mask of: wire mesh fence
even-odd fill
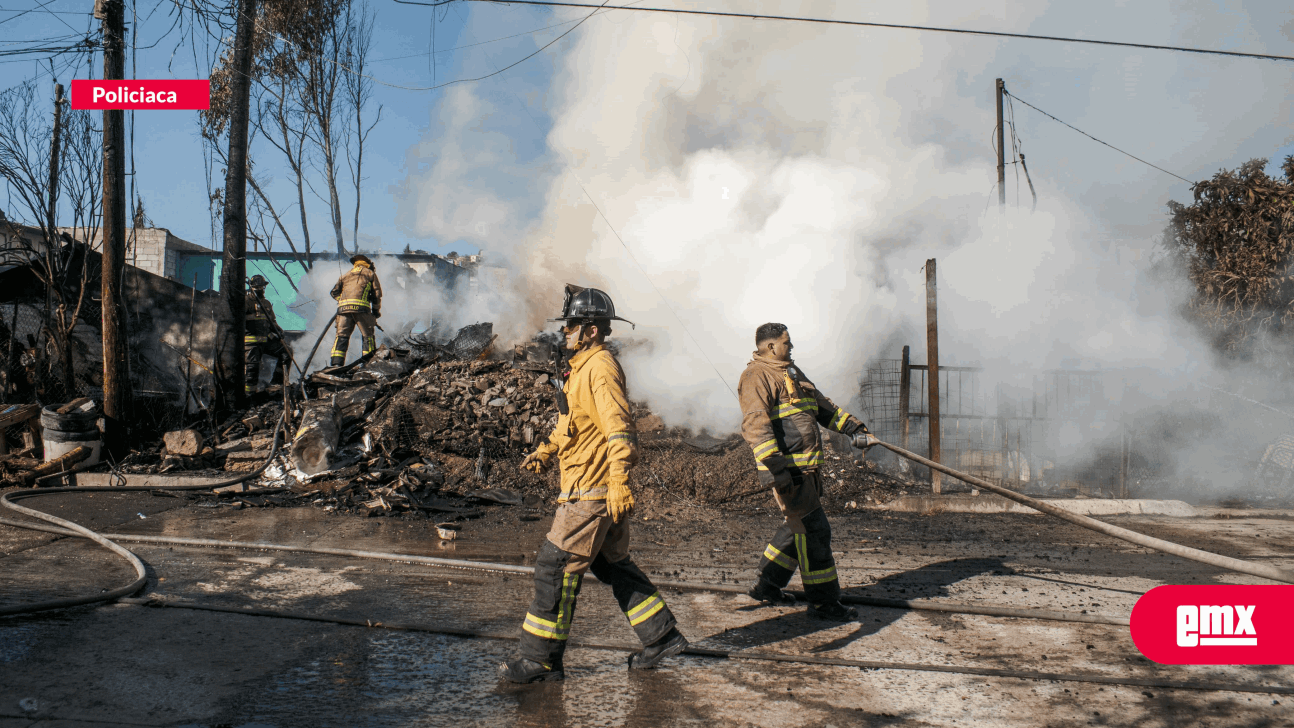
[[[1121,486],[1118,463],[1084,461],[1081,476],[1065,458],[1066,444],[1078,433],[1110,429],[1098,427],[1105,412],[1103,378],[1100,372],[1056,370],[1011,383],[988,383],[982,370],[974,367],[941,367],[938,372],[939,429],[941,448],[940,462],[977,477],[1010,486],[1068,483],[1079,489],[1103,489],[1112,492]],[[928,366],[888,359],[873,362],[866,370],[859,392],[870,427],[882,439],[922,454],[930,453],[930,378]]]

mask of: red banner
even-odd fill
[[[210,106],[210,82],[206,80],[132,80],[128,81],[72,80],[71,86],[70,108],[81,110],[207,110]]]
[[[1212,585],[1200,586],[1170,585],[1153,588],[1139,599],[1131,613],[1131,635],[1138,649],[1149,659],[1161,664],[1258,665],[1294,664],[1294,620],[1289,619],[1294,603],[1294,586],[1274,585]]]

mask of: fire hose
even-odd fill
[[[145,585],[147,580],[146,567],[136,555],[106,537],[73,522],[15,504],[13,500],[55,493],[117,492],[155,490],[159,488],[147,486],[71,486],[9,492],[0,497],[0,505],[28,516],[55,524],[77,536],[91,540],[125,559],[136,571],[136,579],[128,585],[86,597],[72,597],[18,606],[0,607],[0,616],[63,608],[112,600],[135,593]],[[165,490],[205,490],[237,484],[258,476],[268,467],[279,449],[279,437],[291,412],[285,410],[274,431],[270,455],[260,467],[245,474],[218,483],[183,486],[167,486]],[[4,524],[28,528],[37,525],[4,519]]]
[[[62,492],[113,492],[151,490],[205,490],[246,481],[262,473],[276,454],[285,417],[276,426],[271,454],[259,469],[222,483],[190,486],[86,487],[51,488],[6,494],[0,498],[0,504],[29,516],[53,523],[57,528],[0,518],[2,524],[88,538],[128,560],[136,570],[138,578],[129,585],[92,597],[65,599],[15,607],[0,608],[0,615],[22,613],[111,600],[138,591],[146,582],[144,564],[132,553],[115,543],[112,539],[135,542],[305,552],[424,564],[432,566],[498,572],[533,573],[533,567],[436,558],[416,555],[321,547],[311,547],[161,536],[118,534],[102,535],[68,521],[17,505],[10,499]],[[1168,553],[1222,568],[1294,584],[1294,575],[1279,569],[1206,552],[1137,533],[1070,512],[963,473],[887,443],[878,443],[902,456],[1053,516],[1114,537]],[[1076,615],[1061,612],[946,603],[918,600],[897,600],[847,595],[841,601],[861,605],[1051,620],[1126,625],[1127,619],[1100,615]],[[745,590],[735,586],[673,582],[660,582],[663,587],[737,593]]]
[[[1032,508],[1046,514],[1103,534],[1172,555],[1228,570],[1286,583],[1294,583],[1294,572],[1267,565],[1253,563],[1177,544],[1106,523],[1024,495],[938,463],[899,447],[882,441],[874,443],[905,458]]]

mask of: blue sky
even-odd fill
[[[465,5],[442,9],[434,22],[431,9],[378,0],[373,5],[377,13],[371,75],[393,85],[424,87],[486,73],[530,53],[571,26],[526,33],[561,21],[546,10]],[[440,127],[437,113],[447,90],[407,91],[376,83],[370,118],[382,104],[382,117],[366,148],[361,225],[362,243],[368,248],[396,252],[407,246],[432,252],[477,252],[478,245],[449,236],[419,236],[400,223],[397,203],[406,175],[429,161],[418,152],[421,139],[434,139]],[[136,112],[135,117],[135,163],[139,193],[153,222],[190,241],[210,245],[211,233],[196,112]],[[136,78],[204,78],[207,73],[203,56],[208,48],[198,48],[195,68],[194,51],[173,32],[158,42],[171,25],[170,2],[140,2],[136,12],[151,19],[140,23],[138,44],[157,46],[136,52]],[[544,83],[552,63],[541,55],[509,72],[513,86],[502,87],[491,81],[500,100],[513,106],[509,115],[481,121],[481,133],[505,133],[521,159],[541,156],[547,121],[542,105],[531,93],[532,114],[524,114],[515,89]],[[42,9],[30,0],[0,4],[0,42],[66,34],[98,25],[84,9],[89,3],[53,0]],[[288,207],[296,198],[285,167],[275,151],[262,141],[252,148],[258,176],[269,185],[277,207]],[[50,73],[47,59],[0,64],[0,88],[37,76],[48,85]],[[307,202],[314,250],[330,250],[332,236],[324,203],[315,197]],[[60,82],[87,77],[85,56],[74,68],[67,60],[55,60]],[[348,231],[354,195],[348,184],[341,189]],[[296,209],[280,210],[298,242],[300,238]],[[476,34],[465,32],[466,21],[475,15],[481,22]],[[94,56],[94,75],[101,75],[102,56]],[[491,183],[516,186],[524,181],[504,180]],[[29,6],[37,11],[14,18]],[[517,33],[519,37],[490,42]]]
[[[531,218],[539,213],[547,180],[568,162],[547,148],[555,65],[581,33],[606,32],[621,16],[595,19],[557,45],[504,74],[485,81],[428,91],[410,91],[377,84],[373,103],[383,105],[382,119],[367,150],[361,228],[365,248],[396,252],[407,246],[432,252],[476,252],[481,242],[479,234],[456,234],[455,225],[477,226],[481,221],[466,215],[438,225],[419,224],[419,216],[439,214],[417,198],[419,180],[446,152],[441,139],[451,128],[475,138],[465,142],[475,153],[487,148],[508,156],[506,165],[479,166],[462,181],[507,202],[506,213]],[[371,75],[393,85],[423,87],[489,73],[529,54],[570,27],[569,21],[583,12],[476,3],[453,3],[434,17],[430,8],[373,0],[378,15]],[[154,223],[198,244],[211,244],[211,227],[206,205],[207,189],[194,112],[142,112],[135,114],[134,157],[139,192]],[[1080,46],[1025,45],[1025,56],[1049,55],[1064,72],[1046,74],[1006,68],[1011,88],[1122,146],[1191,177],[1238,165],[1248,155],[1271,155],[1277,164],[1294,146],[1286,143],[1278,150],[1253,148],[1186,169],[1172,167],[1174,134],[1142,136],[1124,127],[1123,113],[1137,113],[1134,92],[1127,109],[1082,107],[1082,96],[1109,80],[1082,60],[1093,52]],[[1121,169],[1139,164],[1101,148],[1020,108],[1021,133],[1032,144],[1034,174],[1057,179],[1079,197],[1101,198],[1118,218],[1121,196],[1102,194],[1107,180],[1069,180],[1071,157],[1100,158]],[[139,78],[204,77],[207,46],[194,51],[175,34],[165,35],[172,22],[170,2],[140,3],[139,45],[134,73]],[[0,0],[0,42],[65,34],[97,25],[82,2],[54,0],[42,8],[31,0]],[[300,240],[294,193],[277,153],[262,141],[253,148],[256,168],[296,238]],[[1099,21],[1120,19],[1130,40],[1141,25],[1153,25],[1157,11],[1149,6],[1142,12],[1117,2],[1093,6],[1086,21],[1099,30],[1085,35],[1115,36],[1118,26]],[[989,2],[985,9],[943,17],[972,27],[996,27],[1019,10]],[[2,63],[2,87],[34,76],[49,81],[48,60]],[[1155,3],[1172,11],[1184,43],[1190,44],[1192,25],[1211,22],[1193,3]],[[325,205],[316,196],[306,201],[316,251],[332,247]],[[464,99],[450,100],[453,93],[471,85],[467,100],[484,105],[473,124],[455,116]],[[1207,43],[1242,48],[1253,46],[1241,23],[1236,33],[1218,32]],[[1030,30],[1065,35],[1066,25],[1040,13]],[[87,76],[85,62],[71,68],[62,60],[56,61],[61,81]],[[1211,5],[1223,19],[1246,7],[1244,2]],[[902,20],[902,14],[868,9],[865,15],[878,20]],[[343,186],[343,206],[349,228],[352,192]],[[1043,157],[1036,145],[1044,134],[1052,157]],[[789,6],[787,2],[765,2],[760,5],[772,12]],[[1183,119],[1183,132],[1191,133],[1189,116]],[[94,56],[95,74],[100,73],[101,56]],[[1184,200],[1184,186],[1172,195]],[[724,2],[703,4],[724,9]]]

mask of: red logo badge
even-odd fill
[[[1131,616],[1131,635],[1137,648],[1149,659],[1162,664],[1259,664],[1263,665],[1294,664],[1294,622],[1290,618],[1294,605],[1294,586],[1274,585],[1217,585],[1197,586],[1172,585],[1157,587],[1144,594],[1134,606]]]
[[[210,108],[210,82],[206,80],[72,80],[71,85],[71,108],[81,110],[205,110]]]

